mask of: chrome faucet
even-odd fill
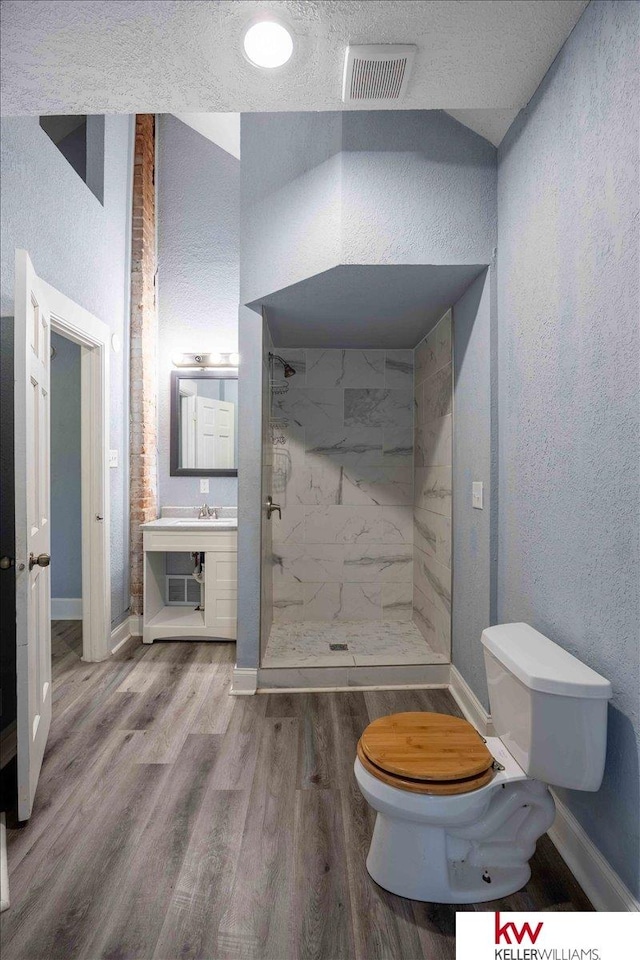
[[[218,515],[216,507],[209,507],[206,501],[200,508],[198,515],[198,519],[205,519],[212,518],[217,519]]]

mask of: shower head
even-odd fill
[[[280,362],[283,366],[283,374],[285,378],[289,378],[296,374],[296,370],[280,356],[270,353],[269,355],[270,359],[276,360]]]

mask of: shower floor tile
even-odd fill
[[[311,621],[273,624],[263,660],[262,667],[329,666],[375,666],[409,664],[429,664],[448,663],[448,658],[430,648],[415,625],[409,621],[366,621],[312,622]],[[330,644],[347,644],[347,651],[330,651]]]

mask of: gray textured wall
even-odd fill
[[[488,270],[478,278],[453,308],[454,350],[454,399],[455,419],[453,461],[453,498],[454,504],[453,555],[452,661],[484,704],[488,706],[486,678],[480,638],[482,631],[490,622],[491,565],[491,319],[490,276]],[[472,507],[472,484],[475,480],[484,482],[484,509],[478,510]]]
[[[159,440],[158,463],[160,505],[197,506],[205,497],[210,505],[233,506],[237,503],[237,477],[209,477],[210,493],[200,494],[198,477],[170,477],[170,376],[173,354],[185,352],[212,351],[236,352],[238,348],[240,161],[173,116],[165,115],[158,118],[158,311],[159,321],[158,368],[158,408]]]
[[[334,266],[341,261],[341,114],[328,113],[293,113],[243,114],[241,118],[242,200],[241,259],[240,280],[241,302],[245,304]]]
[[[242,116],[242,207],[241,300],[245,304],[341,263],[360,264],[489,264],[496,244],[496,150],[491,144],[441,111],[357,111],[340,114],[329,112],[317,114],[290,113]]]
[[[133,120],[130,116],[106,116],[105,122],[104,206],[98,201],[39,125],[38,117],[3,119],[1,125],[1,158],[3,177],[0,264],[1,312],[13,316],[15,248],[27,249],[38,275],[99,318],[118,334],[125,347],[117,354],[111,351],[110,447],[119,451],[119,467],[110,471],[111,514],[111,616],[113,625],[121,620],[129,603],[128,520],[129,511],[128,478],[128,334],[130,277],[129,266],[131,191],[133,163]]]
[[[498,620],[525,620],[612,681],[614,696],[609,711],[608,755],[604,783],[598,793],[563,792],[563,798],[599,849],[635,894],[639,895],[638,746],[640,580],[638,576],[638,545],[640,461],[638,390],[639,385],[638,202],[638,3],[596,1],[587,8],[530,104],[500,147],[498,297],[499,335],[499,478],[500,482]]]
[[[350,112],[343,114],[341,199],[342,209],[342,263],[481,264],[490,262],[496,242],[496,150],[490,143],[442,111],[403,111]]]
[[[51,567],[51,598],[82,598],[82,581],[81,474],[81,388],[80,347],[63,337],[53,333],[50,340],[57,353],[51,364],[50,390],[51,396],[51,553],[54,560]]]
[[[241,306],[239,310],[239,350],[242,360],[239,371],[239,461],[238,484],[238,615],[236,660],[239,667],[258,667],[260,652],[261,590],[262,550],[261,544],[263,515],[262,503],[263,379],[263,318],[248,307]]]

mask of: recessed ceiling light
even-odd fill
[[[284,65],[290,58],[293,51],[293,39],[288,30],[281,23],[271,20],[264,20],[253,24],[246,32],[244,38],[244,52],[249,61],[257,66],[267,68],[274,68]]]

